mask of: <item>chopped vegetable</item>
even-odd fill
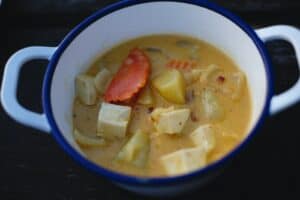
[[[169,61],[166,66],[169,68],[180,69],[185,69],[187,70],[193,68],[197,66],[197,62],[188,60],[181,60],[173,59]]]
[[[124,102],[128,101],[136,95],[145,85],[148,79],[150,72],[150,63],[148,58],[141,49],[136,48],[131,50],[128,56],[123,63],[119,70],[115,75],[112,80],[105,93],[104,98],[106,102]]]
[[[216,65],[209,65],[208,68],[203,71],[201,75],[200,81],[203,83],[207,83],[212,75],[220,70],[220,68]]]
[[[105,68],[102,68],[97,74],[94,80],[94,83],[96,88],[100,94],[104,94],[105,91],[107,87],[110,82],[111,77],[112,75],[110,71]]]
[[[147,162],[150,149],[150,142],[149,135],[146,133],[139,130],[129,139],[129,140],[117,155],[116,160],[130,163],[138,167],[144,167]]]
[[[202,96],[202,102],[204,113],[207,118],[211,120],[222,120],[224,116],[224,110],[220,104],[217,97],[211,90],[207,89],[203,91]]]
[[[83,74],[76,76],[75,84],[75,88],[77,97],[79,98],[81,102],[87,105],[94,105],[96,102],[97,98],[97,94],[96,89],[94,85],[94,81],[93,77]]]
[[[180,48],[184,48],[188,50],[189,56],[190,59],[194,60],[198,60],[200,59],[199,48],[198,44],[195,43],[195,42],[188,40],[179,40],[176,42],[176,46]]]
[[[208,153],[215,148],[216,143],[215,138],[215,133],[213,128],[212,125],[208,124],[204,125],[201,125],[189,135],[192,141],[197,147],[201,147],[202,148]]]
[[[158,53],[162,54],[163,53],[161,49],[156,47],[147,47],[144,49],[148,52],[153,53]]]
[[[173,70],[168,70],[162,73],[153,80],[152,84],[156,90],[157,89],[161,96],[165,98],[167,100],[174,103],[180,104],[184,104],[185,102],[185,82],[182,74],[179,70],[171,69]]]
[[[206,165],[206,153],[204,149],[202,148],[188,148],[186,149],[178,150],[178,151],[165,155],[161,157],[161,162],[164,167],[167,174],[170,175],[178,175],[193,171]]]
[[[233,92],[231,98],[234,100],[238,100],[241,96],[242,91],[243,87],[245,87],[246,78],[245,77],[243,73],[241,72],[235,72],[237,73],[233,73],[231,79],[233,83],[234,87]]]
[[[160,133],[171,134],[180,134],[184,128],[185,124],[189,117],[190,113],[190,109],[179,109],[175,110],[172,106],[168,108],[158,108],[154,110],[151,114],[151,118],[157,131]]]
[[[116,105],[107,103],[102,103],[99,113],[98,118],[97,131],[97,135],[107,139],[124,138],[126,134],[127,126],[130,119],[131,111],[131,107],[125,106]]]
[[[198,47],[194,42],[187,40],[179,40],[176,42],[176,46],[182,48],[194,48]]]
[[[202,69],[194,69],[184,72],[184,76],[185,80],[188,85],[193,83],[200,79],[202,74],[202,73],[206,72]]]
[[[151,87],[147,87],[147,85],[141,92],[141,93],[138,98],[138,101],[136,101],[140,104],[145,105],[152,105],[154,102],[154,100],[152,92],[150,88]]]
[[[245,75],[241,72],[219,72],[215,74],[217,76],[214,76],[215,80],[211,80],[210,83],[210,85],[219,91],[226,96],[232,99],[233,100],[239,100],[242,94],[243,88],[245,85],[246,80]]]
[[[104,139],[100,137],[93,137],[85,135],[81,133],[76,129],[74,131],[74,137],[75,139],[80,145],[89,147],[93,147],[104,146],[106,143]]]

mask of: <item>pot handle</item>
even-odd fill
[[[283,25],[275,25],[277,26],[273,26],[260,29],[256,30],[257,33],[261,39],[261,40],[265,42],[273,40],[280,39],[290,42],[294,48],[297,60],[298,65],[300,71],[300,31],[296,28],[291,26]],[[271,101],[270,110],[270,115],[274,115],[283,110],[295,104],[299,101],[300,101],[300,78],[299,78],[295,85],[286,91],[280,94],[273,97]]]
[[[47,121],[45,114],[36,113],[29,110],[21,106],[17,100],[17,87],[19,76],[20,69],[22,68],[25,63],[31,60],[38,59],[45,59],[50,60],[56,49],[55,47],[46,47],[35,46],[31,47],[28,47],[20,50],[13,54],[9,59],[5,66],[3,78],[2,82],[1,95],[1,101],[4,109],[8,114],[11,117],[20,123],[37,129],[45,132],[50,134],[50,127]]]

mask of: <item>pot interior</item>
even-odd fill
[[[81,25],[75,29],[81,31],[71,42],[61,54],[53,75],[50,92],[50,98],[53,115],[59,129],[66,141],[84,156],[74,140],[72,134],[72,109],[74,97],[74,82],[76,75],[86,70],[96,57],[116,45],[124,41],[141,36],[155,34],[181,34],[191,36],[205,41],[215,46],[232,58],[246,75],[252,99],[252,115],[248,130],[249,134],[259,119],[266,102],[267,94],[267,75],[263,60],[257,47],[253,41],[244,30],[228,19],[220,14],[206,8],[187,3],[173,2],[148,2],[126,7],[116,11],[96,20],[89,25]],[[68,37],[60,46],[64,46],[71,37]]]

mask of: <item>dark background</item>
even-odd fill
[[[0,199],[59,199],[63,200],[84,199],[90,200],[97,199],[140,199],[141,197],[120,189],[103,179],[77,165],[73,160],[64,153],[51,136],[18,124],[8,117],[0,106]],[[232,163],[222,175],[206,186],[177,198],[181,199],[255,199],[259,198],[272,199],[276,198],[285,199],[300,199],[300,155],[300,136],[299,127],[300,103],[274,117],[268,119],[260,131],[247,147]],[[4,65],[11,54],[22,47],[33,45],[42,45],[57,46],[61,40],[75,25],[98,9],[117,1],[109,0],[5,0],[0,8],[0,75],[2,76]],[[276,0],[216,0],[212,2],[220,4],[238,15],[255,28],[276,24],[287,24],[300,27],[300,1]],[[282,41],[275,41],[267,44],[274,66],[275,93],[279,93],[290,87],[297,80],[298,74],[297,65],[292,46]],[[27,64],[23,69],[19,87],[18,98],[22,104],[35,111],[42,112],[40,94],[42,81],[47,62],[43,61],[35,61]]]

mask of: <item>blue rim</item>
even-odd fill
[[[187,0],[183,1],[175,0],[126,0],[111,5],[95,13],[86,19],[71,31],[60,44],[56,52],[52,57],[47,69],[43,85],[43,107],[52,130],[52,134],[61,147],[76,161],[86,168],[103,176],[106,178],[120,183],[134,185],[146,185],[169,184],[175,184],[180,182],[184,182],[193,178],[202,176],[224,165],[229,160],[235,156],[249,141],[255,134],[265,119],[269,114],[270,101],[273,94],[272,76],[271,71],[271,63],[267,53],[263,42],[259,39],[257,35],[251,27],[245,23],[238,17],[223,8],[205,0]],[[85,158],[78,153],[67,143],[55,122],[51,106],[50,95],[50,90],[51,88],[53,75],[57,64],[64,51],[68,46],[84,29],[97,20],[115,11],[130,6],[150,2],[156,2],[159,1],[164,1],[184,3],[192,4],[206,8],[218,13],[229,19],[241,28],[254,42],[263,60],[265,68],[268,83],[267,88],[267,95],[263,111],[260,116],[258,122],[252,131],[245,140],[230,153],[222,159],[194,172],[179,176],[174,177],[140,178],[111,171],[95,164]]]

